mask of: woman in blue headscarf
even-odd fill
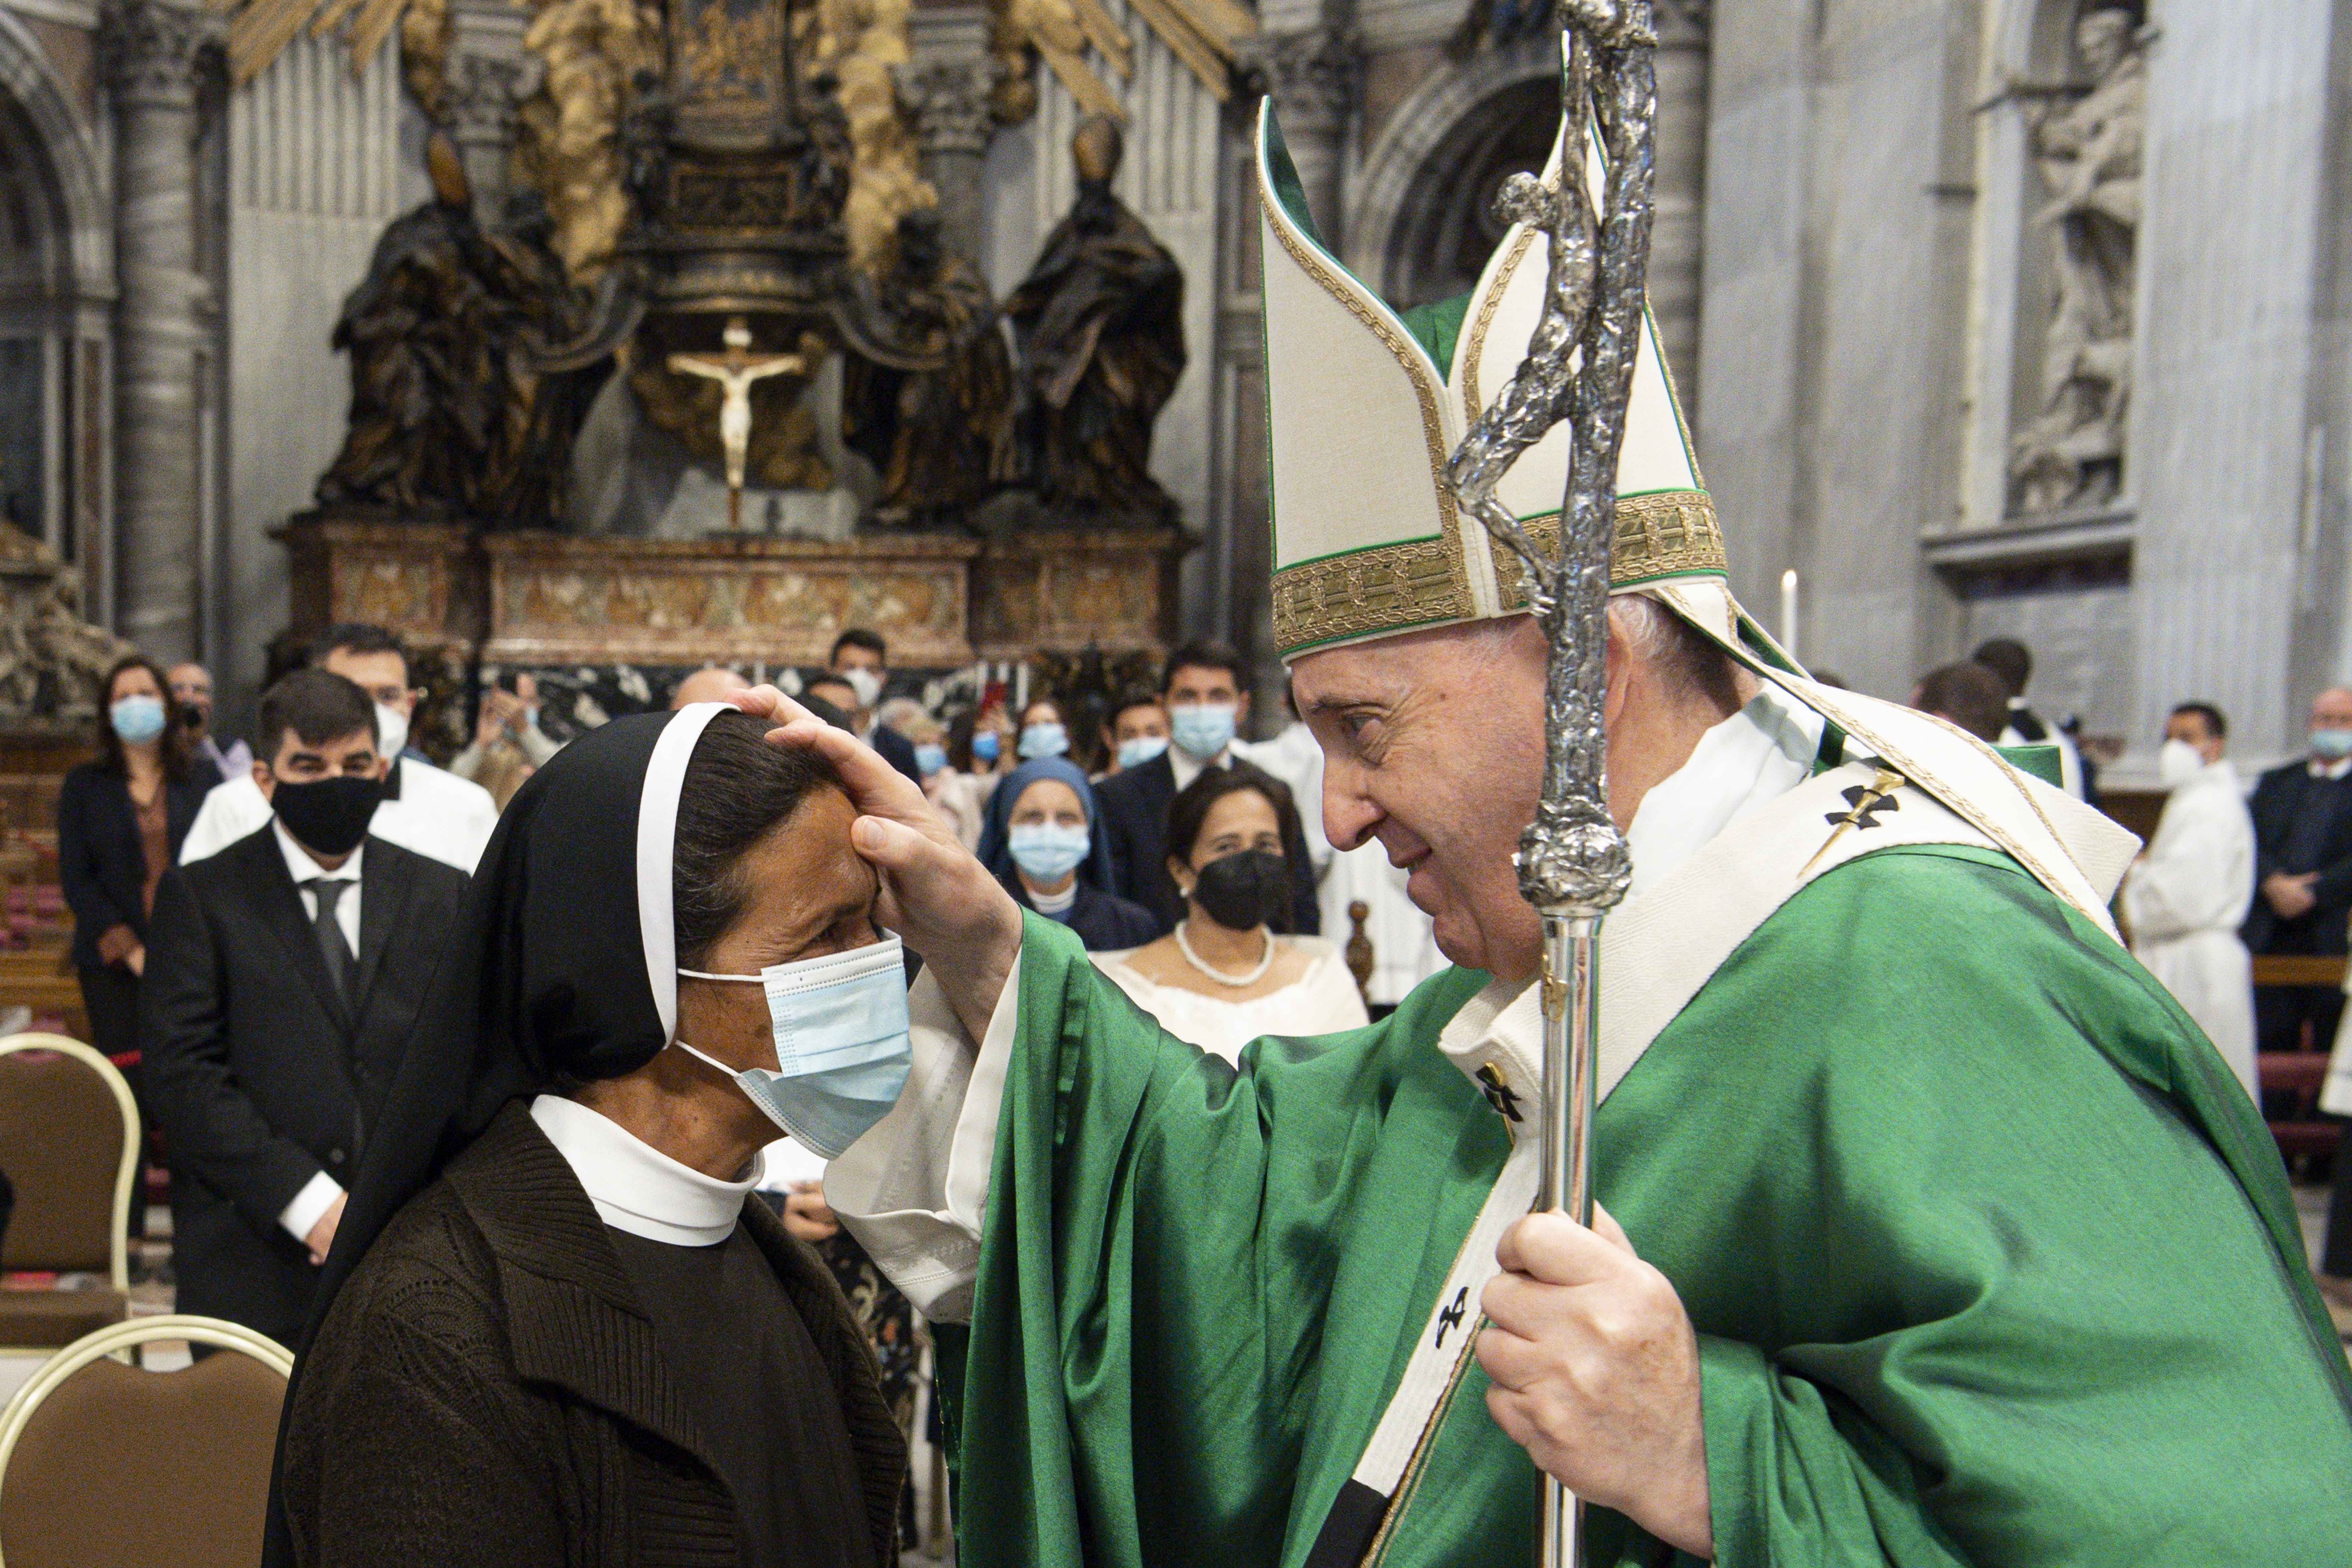
[[[1094,831],[1097,806],[1086,773],[1061,755],[1034,757],[1006,775],[991,798],[977,853],[1020,905],[1071,927],[1088,951],[1124,951],[1158,936],[1160,924],[1148,909],[1108,892],[1112,871],[1107,845]]]

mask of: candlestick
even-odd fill
[[[1798,657],[1799,575],[1793,567],[1783,572],[1780,582],[1780,604],[1779,640],[1792,659]]]

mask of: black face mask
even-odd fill
[[[192,706],[184,706],[181,710],[181,721],[184,728],[192,731],[201,731],[205,728],[208,716],[206,711]]]
[[[1244,850],[1213,860],[1200,870],[1192,898],[1216,924],[1233,931],[1253,931],[1262,925],[1286,928],[1292,889],[1286,859],[1281,854],[1261,850]]]
[[[341,775],[301,783],[278,781],[270,803],[289,834],[303,847],[325,857],[347,855],[363,840],[383,792],[381,779]]]

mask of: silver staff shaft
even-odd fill
[[[1544,303],[1524,361],[1454,451],[1448,468],[1460,509],[1519,559],[1526,598],[1549,644],[1544,705],[1546,766],[1536,817],[1519,842],[1520,890],[1539,913],[1544,936],[1542,1172],[1537,1207],[1589,1224],[1592,1214],[1591,1140],[1595,1102],[1600,925],[1630,883],[1630,853],[1609,809],[1604,717],[1616,476],[1643,328],[1643,301],[1651,218],[1655,90],[1651,0],[1556,0],[1561,19],[1563,147],[1558,186],[1521,174],[1507,183],[1496,203],[1497,216],[1543,233],[1548,242]],[[1555,545],[1549,547],[1495,493],[1501,477],[1553,426],[1569,427],[1569,464]],[[1541,1568],[1582,1568],[1584,1508],[1556,1478],[1544,1479]],[[1599,142],[1602,187],[1595,193],[1587,178],[1589,151]]]
[[[1595,1108],[1598,1026],[1598,943],[1604,910],[1544,912],[1543,1073],[1546,1085],[1561,1089],[1546,1096],[1540,1130],[1539,1210],[1562,1212],[1588,1226],[1591,1218],[1591,1129]],[[1577,1568],[1583,1559],[1584,1505],[1556,1479],[1544,1477],[1542,1568]]]

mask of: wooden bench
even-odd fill
[[[2265,1103],[2283,1098],[2292,1102],[2284,1114],[2269,1118],[2268,1125],[2291,1172],[2299,1169],[2299,1163],[2332,1156],[2341,1142],[2345,1123],[2327,1118],[2316,1106],[2327,1073],[2332,1041],[2313,1041],[2318,1049],[2292,1052],[2260,1052],[2257,1056],[2258,1075]],[[2255,987],[2342,987],[2348,960],[2340,956],[2286,955],[2255,957],[2252,961],[2252,983]]]

